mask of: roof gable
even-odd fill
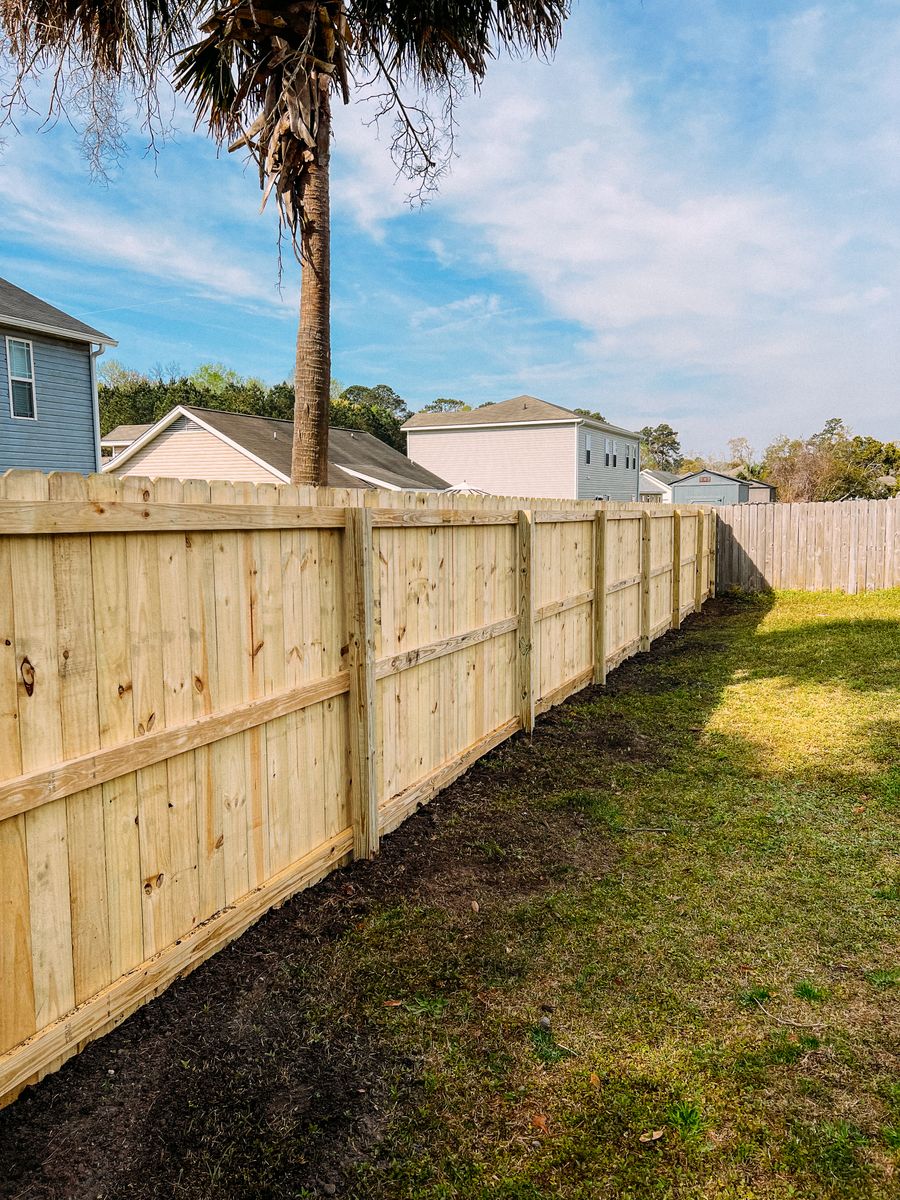
[[[595,427],[638,438],[638,434],[591,418],[586,418],[573,411],[530,395],[522,395],[494,404],[488,404],[467,412],[440,413],[422,412],[413,414],[402,427],[406,431],[433,428],[474,427],[498,425],[516,425],[549,422],[585,423]]]
[[[678,477],[672,482],[676,484],[684,483],[701,475],[713,475],[726,481],[740,484],[749,485],[750,481],[718,470],[707,468],[703,468]]]
[[[290,477],[293,428],[293,422],[254,415],[227,412],[179,404],[112,460],[105,470],[120,466],[182,416],[194,421],[288,481]],[[363,431],[331,429],[329,433],[328,485],[336,487],[367,487],[383,485],[389,488],[445,490],[447,483],[375,437]]]
[[[0,323],[83,342],[89,342],[112,346],[118,345],[114,339],[58,309],[7,280],[0,278]]]

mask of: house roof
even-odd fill
[[[697,476],[704,474],[714,475],[732,482],[736,482],[740,484],[749,484],[757,482],[718,470],[711,468],[702,468],[679,476],[673,480],[673,483],[682,483]]]
[[[640,471],[640,492],[643,494],[657,494],[661,495],[665,493],[665,487],[656,477],[648,472]]]
[[[7,280],[0,278],[0,324],[83,342],[114,346],[118,344],[114,339],[58,309]]]
[[[668,486],[681,477],[678,473],[659,470],[655,468],[646,467],[641,470],[641,475],[646,475],[663,484]]]
[[[511,399],[464,412],[444,413],[421,412],[413,414],[401,427],[405,430],[419,430],[431,428],[451,428],[551,422],[583,422],[592,426],[637,438],[637,433],[590,418],[585,418],[570,410],[529,395],[521,395]]]
[[[151,428],[151,424],[130,424],[117,426],[101,438],[101,444],[109,444],[126,445],[134,441],[144,433]]]
[[[372,435],[362,431],[333,428],[329,430],[329,448],[328,485],[335,487],[376,487],[382,485],[402,489],[445,490],[449,484]],[[121,465],[181,416],[192,418],[262,463],[287,480],[290,476],[293,422],[192,406],[178,405],[154,425],[147,428],[139,438],[113,459],[106,469]]]

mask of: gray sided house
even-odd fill
[[[639,489],[639,434],[577,413],[531,396],[524,395],[462,413],[415,413],[405,424],[408,457],[454,484],[496,495],[574,499],[637,500]]]
[[[146,427],[122,450],[104,461],[103,472],[122,476],[258,483],[289,483],[293,427],[291,421],[178,405],[152,426]],[[405,455],[366,432],[337,428],[329,429],[328,484],[333,487],[444,491],[448,482],[410,461]],[[141,427],[120,427],[122,441]]]
[[[6,280],[0,278],[0,471],[15,468],[93,472],[100,467],[99,427],[96,380],[96,359],[107,346],[116,346],[116,341]]]
[[[671,484],[672,502],[677,504],[700,503],[710,505],[726,505],[746,503],[749,501],[749,486],[747,480],[709,469],[704,469],[679,477]]]

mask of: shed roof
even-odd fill
[[[747,485],[754,481],[718,470],[711,468],[702,468],[679,476],[672,481],[675,484],[683,483],[700,475],[715,475],[730,482],[734,482]]]
[[[0,324],[74,340],[112,346],[118,345],[114,339],[42,300],[7,280],[0,278]]]
[[[587,418],[561,406],[547,402],[530,395],[521,395],[504,401],[485,405],[470,411],[447,413],[418,412],[412,415],[401,427],[405,430],[421,430],[431,428],[473,427],[499,425],[516,425],[549,422],[582,422],[609,431],[637,437],[637,433],[591,418]]]

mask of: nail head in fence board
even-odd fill
[[[605,685],[607,674],[606,659],[607,571],[606,557],[607,515],[605,509],[595,513],[593,550],[594,556],[594,590],[593,613],[594,639],[594,682],[599,685]]]
[[[375,709],[374,564],[372,529],[372,509],[364,508],[347,509],[344,564],[346,609],[349,628],[351,810],[354,837],[354,854],[356,858],[369,858],[377,852],[379,843],[379,825],[375,749]]]
[[[529,733],[533,730],[535,720],[534,671],[534,576],[533,569],[534,547],[534,529],[531,512],[519,509],[517,543],[518,563],[518,662],[519,718],[523,729]]]
[[[641,513],[641,553],[640,598],[641,607],[640,616],[640,651],[649,651],[651,640],[651,568],[652,546],[652,521],[649,513]]]

